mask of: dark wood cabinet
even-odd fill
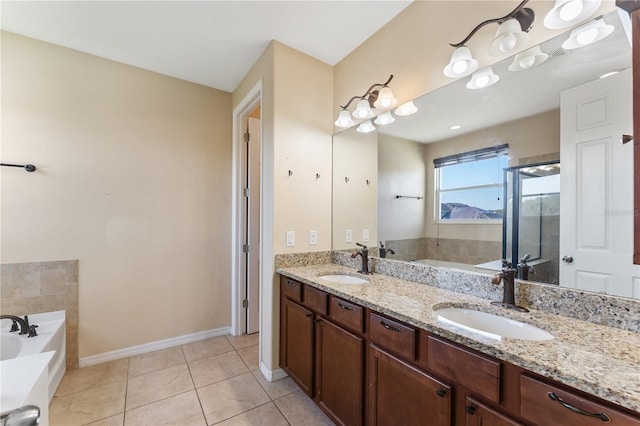
[[[301,388],[308,395],[312,396],[313,386],[314,336],[314,316],[311,311],[286,298],[283,297],[281,309],[281,334],[280,357],[280,365]]]
[[[494,409],[489,406],[482,403],[471,397],[467,397],[465,403],[465,426],[522,426],[522,423],[516,421],[499,411]]]
[[[413,366],[373,345],[369,345],[368,353],[368,425],[390,426],[403,425],[407,426],[416,425],[443,426],[451,425],[452,415],[452,390],[450,386]]]
[[[316,325],[316,384],[315,389],[316,401],[330,416],[334,421],[347,425],[361,425],[363,421],[363,379],[364,343],[363,339],[328,321],[320,319]]]

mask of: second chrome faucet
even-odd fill
[[[492,277],[491,283],[497,285],[503,282],[503,300],[500,302],[492,302],[492,304],[504,307],[504,308],[511,309],[523,312],[529,312],[529,310],[523,307],[516,305],[515,300],[515,279],[516,269],[512,268],[512,263],[503,259],[502,262],[502,271]]]
[[[369,271],[368,258],[368,250],[367,246],[359,243],[355,243],[360,247],[362,247],[362,249],[355,252],[351,255],[351,258],[355,258],[360,255],[362,261],[362,265],[360,270],[358,272],[363,274],[367,274],[368,275],[373,273]]]

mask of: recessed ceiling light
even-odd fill
[[[451,130],[457,130],[461,128],[462,126],[457,124],[456,125],[452,125],[448,128]]]
[[[599,77],[601,79],[609,77],[616,74],[620,72],[619,70],[615,70],[615,71],[608,72],[604,74]]]

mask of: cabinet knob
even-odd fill
[[[472,406],[466,406],[465,410],[466,410],[467,413],[471,415],[475,414],[476,410],[476,407]]]
[[[446,390],[444,389],[438,389],[437,392],[436,392],[439,397],[445,397],[446,393]]]

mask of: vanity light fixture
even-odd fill
[[[493,72],[492,67],[486,67],[477,72],[473,74],[471,80],[467,83],[466,87],[473,90],[486,88],[498,82],[499,76]]]
[[[375,114],[372,108],[387,109],[394,107],[397,101],[394,97],[392,92],[388,85],[394,77],[391,74],[386,82],[373,84],[362,96],[354,96],[344,105],[339,106],[342,108],[337,119],[334,123],[337,127],[347,128],[355,124],[350,115],[348,108],[354,100],[358,100],[356,108],[351,115],[357,120],[367,120],[373,117]]]
[[[394,111],[396,115],[401,116],[408,116],[413,114],[417,112],[417,108],[414,104],[412,100],[408,102],[401,105]]]
[[[359,124],[356,130],[361,133],[369,133],[375,131],[376,127],[372,124],[371,120],[367,120]]]
[[[382,125],[390,124],[396,121],[395,120],[395,119],[389,110],[387,112],[380,114],[374,121],[375,124]]]
[[[542,52],[539,46],[534,47],[529,49],[516,55],[512,64],[508,67],[509,71],[520,71],[532,68],[541,64],[547,60],[549,56],[548,54]]]
[[[449,63],[443,71],[445,76],[455,78],[462,77],[470,74],[477,69],[477,63],[472,57],[469,49],[465,45],[473,36],[475,33],[487,24],[496,23],[500,25],[497,31],[496,36],[490,45],[488,50],[491,55],[499,55],[511,51],[528,39],[528,33],[532,27],[535,17],[534,11],[530,8],[524,7],[530,0],[523,0],[517,7],[508,14],[502,17],[487,20],[482,22],[478,25],[459,43],[450,43],[451,46],[456,48]]]
[[[614,26],[605,23],[601,15],[594,20],[572,30],[568,39],[562,44],[562,48],[567,49],[574,49],[583,47],[594,43],[603,39],[612,33],[614,29]]]
[[[601,4],[601,0],[556,0],[554,6],[547,14],[544,19],[544,26],[550,29],[561,29],[570,27],[582,21],[595,13]]]

